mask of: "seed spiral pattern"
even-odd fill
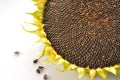
[[[88,67],[91,69],[102,68],[117,65],[115,64],[120,64],[120,13],[120,0],[48,0],[45,6],[43,21],[44,25],[45,23],[44,30],[47,35],[48,40],[51,42],[52,46],[58,54],[62,56],[63,58],[71,63],[84,68]]]

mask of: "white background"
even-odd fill
[[[77,72],[73,71],[60,72],[55,69],[61,67],[61,65],[57,65],[54,63],[52,63],[45,65],[45,69],[40,73],[42,74],[37,74],[36,71],[35,71],[38,66],[38,65],[42,65],[43,61],[39,61],[39,63],[35,65],[31,62],[38,56],[39,56],[43,49],[43,44],[38,44],[34,42],[38,39],[35,35],[27,33],[22,29],[21,25],[24,26],[29,26],[23,23],[26,22],[32,22],[33,19],[32,16],[26,14],[24,13],[32,11],[36,9],[31,0],[0,0],[0,80],[43,80],[43,76],[44,74],[48,74],[49,79],[47,80],[78,80],[77,76]],[[120,80],[120,78],[111,74],[109,74],[108,78],[105,80]],[[20,51],[20,55],[18,56],[14,55],[14,51],[16,51],[16,50]],[[92,80],[103,80],[103,79],[97,76]],[[80,80],[89,80],[89,77],[84,77]]]

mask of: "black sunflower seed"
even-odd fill
[[[47,80],[48,78],[47,74],[46,73],[43,77],[44,80]]]
[[[21,53],[18,51],[13,52],[17,55],[19,55]]]
[[[38,61],[38,59],[36,59],[32,61],[34,62],[32,63],[37,63]]]
[[[36,70],[37,73],[41,73],[40,69],[39,68],[37,69]]]
[[[38,66],[39,69],[43,69],[45,67],[42,66]]]

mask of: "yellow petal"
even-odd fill
[[[120,66],[116,68],[116,73],[119,77],[120,76]]]
[[[35,2],[41,1],[39,0],[32,0]]]
[[[32,0],[35,2],[41,4],[39,3],[44,4],[45,4],[47,0]]]
[[[90,74],[90,78],[93,79],[96,74],[96,70],[93,69],[89,71]]]
[[[42,23],[42,16],[40,20],[34,19],[34,24],[40,29],[38,30],[43,30],[43,28],[45,24]]]
[[[43,63],[46,64],[50,62],[54,61],[54,60],[50,55],[49,59],[48,59]]]
[[[115,65],[114,68],[120,68],[120,65]]]
[[[34,25],[36,24],[32,22],[25,22],[24,23],[33,25],[36,27],[38,27]]]
[[[76,65],[72,64],[70,66],[71,70],[74,70],[78,67]]]
[[[70,66],[68,62],[67,64],[65,60],[63,65],[64,69],[69,70],[70,70]]]
[[[78,68],[77,71],[78,71],[78,75],[79,79],[83,77],[85,73],[84,68]]]
[[[39,31],[40,33],[39,37],[41,38],[45,38],[46,37],[46,33],[43,31]]]
[[[113,67],[107,67],[103,69],[105,70],[112,73],[116,75],[116,69]]]
[[[42,38],[40,39],[36,42],[40,42],[43,43],[47,45],[51,45],[50,41],[45,38]]]
[[[37,3],[35,4],[38,9],[43,12],[45,7],[44,4],[41,4]]]
[[[63,64],[65,60],[64,59],[60,59],[56,62],[59,64]]]
[[[38,58],[39,60],[45,56],[45,55],[44,51]]]
[[[56,61],[57,61],[62,58],[60,55],[56,55],[55,60]]]
[[[103,78],[105,79],[107,77],[107,73],[102,69],[98,68],[97,70],[97,74]]]

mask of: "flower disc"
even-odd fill
[[[63,57],[63,59],[67,60],[67,61],[80,67],[94,69],[108,67],[120,64],[120,0],[48,0],[45,6],[45,8],[43,18],[43,23],[45,24],[44,29],[45,32],[47,36],[47,38],[51,43],[52,46],[57,53]]]

